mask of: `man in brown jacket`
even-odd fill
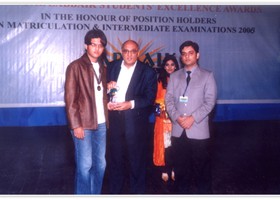
[[[75,147],[76,174],[75,191],[76,194],[100,194],[101,192],[106,163],[105,157],[106,143],[106,125],[108,116],[107,113],[107,100],[106,71],[102,57],[107,41],[105,34],[100,29],[94,29],[87,32],[84,39],[85,47],[86,52],[78,59],[70,63],[66,70],[65,93],[65,98],[66,110],[68,121]]]

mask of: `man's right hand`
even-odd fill
[[[84,134],[84,129],[81,127],[77,127],[79,128],[75,128],[74,131],[74,136],[79,139],[83,139],[85,135]]]
[[[188,116],[179,116],[177,120],[178,124],[184,129],[190,129],[194,122],[194,119],[192,115]]]
[[[110,91],[111,89],[116,87],[117,82],[113,81],[109,81],[111,82],[107,83],[107,90]]]

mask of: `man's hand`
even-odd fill
[[[110,91],[111,89],[116,87],[117,83],[118,82],[113,81],[109,81],[111,82],[107,83],[107,90]]]
[[[194,120],[193,116],[179,116],[179,118],[177,120],[178,124],[184,129],[188,129],[191,128],[192,124],[193,126]]]
[[[132,106],[130,101],[126,101],[124,102],[119,102],[115,103],[109,102],[107,105],[108,110],[122,111],[125,110],[131,109]]]
[[[75,128],[74,131],[74,136],[79,139],[83,139],[84,137],[84,129],[81,127],[77,127],[79,128]]]

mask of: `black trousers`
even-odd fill
[[[173,151],[173,160],[175,176],[175,193],[180,194],[188,194],[192,193],[205,194],[212,194],[211,183],[211,176],[210,143],[210,139],[200,140],[192,139],[188,139],[184,130],[180,138],[172,137],[171,139]]]
[[[165,149],[165,166],[160,166],[160,169],[161,173],[167,173],[171,179],[171,174],[173,167],[173,162],[172,158],[173,160],[172,156],[173,156],[172,152],[172,148],[171,146],[166,148]]]
[[[129,193],[130,194],[145,194],[146,161],[147,153],[146,154],[147,132],[148,124],[140,124],[142,128],[136,127],[137,121],[133,123],[129,124],[125,118],[124,111],[119,112],[117,111],[111,111],[109,114],[110,125],[109,134],[110,163],[109,169],[110,169],[109,179],[110,185],[110,193],[113,194]],[[128,182],[129,191],[124,191],[124,186],[126,182]],[[145,120],[139,119],[139,123]],[[130,129],[126,128],[130,125]]]

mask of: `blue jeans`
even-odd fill
[[[105,156],[106,146],[106,127],[105,123],[103,123],[98,125],[98,130],[85,130],[85,139],[79,139],[74,136],[74,132],[71,130],[72,137],[74,142],[75,150],[76,171],[75,190],[75,194],[100,194],[102,187],[106,164]]]

